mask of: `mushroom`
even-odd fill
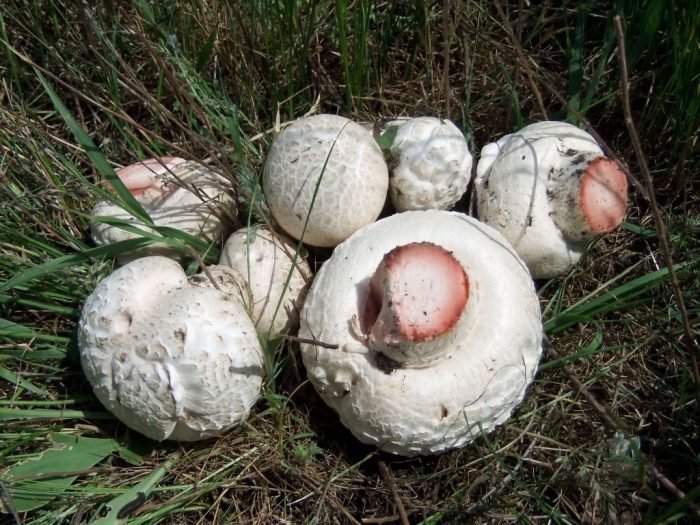
[[[302,310],[299,337],[319,342],[301,343],[301,352],[309,378],[323,400],[339,414],[341,422],[360,440],[386,451],[407,456],[436,453],[465,444],[507,420],[534,376],[541,351],[542,326],[538,299],[525,264],[497,232],[476,220],[456,212],[431,210],[400,213],[366,226],[337,247],[316,276]]]
[[[590,134],[568,123],[545,121],[530,125],[483,147],[478,165],[475,185],[477,192],[477,207],[479,218],[500,232],[512,245],[528,266],[534,279],[554,277],[564,272],[578,261],[592,238],[615,229],[624,217],[627,199],[627,180],[620,166],[603,155],[602,150]]]
[[[431,117],[418,117],[413,119],[390,121],[387,126],[397,128],[389,153],[392,159],[390,173],[389,193],[396,211],[435,209],[449,209],[459,200],[466,191],[471,175],[472,159],[466,140],[458,128],[450,120]]]
[[[373,139],[360,125],[340,116],[322,114],[297,120],[281,131],[273,142],[264,167],[262,184],[267,203],[272,214],[281,227],[291,236],[308,244],[321,247],[334,247],[361,227],[376,220],[384,205],[388,187],[388,170],[381,150]]]
[[[214,277],[214,283],[202,274],[189,278],[174,260],[159,256],[138,258],[118,269],[100,282],[84,304],[78,330],[78,343],[83,370],[100,402],[127,426],[153,439],[192,441],[218,435],[242,422],[260,395],[263,371],[262,351],[253,325],[242,303],[239,277],[230,267],[210,267],[208,273]]]
[[[175,157],[165,157],[161,159],[151,159],[119,169],[117,175],[149,215],[156,225],[175,228],[206,241],[213,241],[223,233],[226,224],[221,220],[233,206],[233,199],[229,193],[230,185],[226,179],[202,164]],[[91,221],[91,233],[95,244],[102,245],[139,237],[138,234],[103,222]],[[92,212],[92,216],[107,216],[128,221],[148,232],[154,232],[114,202],[104,200],[97,203]],[[161,255],[176,258],[181,255],[176,248],[159,242],[119,256],[119,261],[123,264],[136,258],[148,255]]]
[[[259,332],[272,336],[283,334],[295,327],[298,322],[298,313],[302,306],[308,282],[311,278],[311,271],[307,262],[300,256],[295,257],[296,246],[286,237],[273,232],[264,227],[241,228],[232,234],[224,245],[219,263],[232,268],[240,273],[249,286],[252,302],[251,314],[255,325]]]

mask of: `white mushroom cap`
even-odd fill
[[[391,121],[387,126],[398,126],[390,151],[394,163],[390,172],[390,195],[395,209],[399,212],[410,210],[439,209],[449,209],[459,200],[466,191],[471,176],[472,158],[466,140],[454,123],[449,120],[430,117],[420,117],[411,119]]]
[[[343,424],[361,441],[397,454],[410,455],[435,453],[463,445],[508,419],[534,376],[541,351],[542,330],[539,303],[526,266],[499,233],[463,214],[431,210],[396,214],[363,228],[335,249],[314,280],[301,315],[300,337],[338,345],[337,349],[311,344],[300,345],[308,376],[325,402],[337,411]]]
[[[201,164],[176,157],[164,157],[160,162],[154,158],[117,170],[117,174],[151,218],[156,225],[175,228],[206,241],[211,241],[219,237],[225,228],[222,218],[233,206],[233,199],[229,192],[232,186],[225,178]],[[139,235],[114,226],[94,221],[90,224],[92,237],[97,246],[135,238]],[[92,216],[108,216],[128,221],[148,232],[153,232],[137,219],[117,205],[108,201],[99,201],[92,212]],[[180,255],[175,248],[164,243],[156,243],[119,257],[119,262],[125,263],[136,258],[148,255],[161,255],[176,258]]]
[[[224,267],[211,269],[219,286],[231,286],[227,289],[218,290],[201,277],[194,277],[191,284],[180,266],[168,258],[156,256],[138,259],[118,269],[99,283],[84,305],[79,325],[78,341],[83,369],[97,396],[104,406],[129,427],[151,438],[191,441],[218,435],[242,422],[260,395],[263,371],[262,351],[253,325],[238,297],[240,293],[235,272]]]
[[[308,283],[311,279],[311,271],[307,262],[300,256],[294,260],[296,246],[287,237],[276,234],[264,227],[241,228],[230,236],[223,247],[219,264],[229,266],[238,272],[249,285],[252,301],[252,318],[258,331],[270,336],[282,334],[294,328],[298,322],[298,313],[302,306]]]
[[[509,240],[528,266],[534,278],[548,278],[561,274],[578,261],[590,240],[597,234],[611,231],[619,225],[624,215],[627,198],[627,181],[618,164],[603,156],[603,152],[590,134],[568,123],[546,121],[529,125],[518,132],[504,137],[482,148],[475,182],[479,218],[497,230]]]
[[[388,170],[381,150],[371,136],[359,125],[343,117],[323,114],[301,119],[284,128],[273,142],[264,167],[262,184],[267,203],[273,216],[284,230],[294,238],[300,239],[310,211],[310,216],[303,241],[311,245],[323,247],[335,246],[361,227],[376,220],[385,204],[388,186]]]

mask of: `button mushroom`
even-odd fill
[[[273,142],[264,166],[262,184],[267,203],[272,214],[283,229],[293,237],[311,245],[322,247],[334,247],[361,227],[376,220],[384,205],[388,187],[388,170],[381,150],[371,136],[359,125],[343,117],[332,115],[318,115],[298,120],[285,128]],[[308,225],[304,231],[308,216]]]
[[[225,178],[201,164],[176,157],[165,157],[160,160],[151,159],[117,170],[117,174],[151,218],[156,225],[175,228],[206,241],[213,241],[223,233],[226,224],[221,220],[233,205],[232,197],[229,193],[231,186]],[[91,224],[92,237],[97,246],[134,238],[139,235],[116,226],[93,220]],[[136,258],[148,255],[161,255],[176,258],[181,255],[175,248],[164,243],[155,243],[138,250],[121,255],[118,260],[123,264]],[[116,204],[105,200],[98,203],[92,212],[92,216],[107,216],[128,221],[146,231],[153,232]]]
[[[396,211],[435,209],[449,209],[459,200],[466,191],[471,175],[472,159],[466,140],[455,124],[449,120],[430,117],[420,117],[411,119],[391,121],[388,125],[398,127],[390,149],[391,163],[389,192]]]
[[[541,350],[542,331],[539,303],[526,267],[510,246],[496,231],[460,213],[431,210],[396,214],[363,228],[335,249],[314,280],[301,315],[300,337],[320,342],[300,344],[307,375],[324,401],[337,411],[343,424],[361,441],[387,451],[408,456],[441,452],[467,443],[505,421],[522,398],[535,373]]]
[[[99,283],[84,304],[78,330],[78,343],[83,369],[97,396],[104,406],[129,427],[153,439],[192,441],[218,435],[242,422],[260,395],[263,371],[262,351],[255,330],[239,297],[241,284],[233,270],[225,267],[212,267],[208,274],[214,277],[218,289],[203,275],[188,278],[177,263],[167,258],[155,256],[137,259],[118,269]]]
[[[296,326],[298,322],[298,313],[302,306],[308,282],[311,278],[311,271],[308,264],[301,256],[294,258],[296,247],[290,240],[263,227],[243,228],[233,233],[224,244],[219,264],[233,268],[241,274],[249,286],[252,302],[251,312],[253,320],[259,332],[269,336],[274,336],[285,333]]]
[[[533,278],[549,278],[561,274],[577,262],[594,236],[611,231],[619,225],[624,217],[627,199],[627,180],[619,165],[603,155],[602,150],[590,134],[570,124],[559,122],[546,121],[533,124],[483,147],[478,165],[475,185],[477,192],[477,207],[479,218],[497,230],[512,243],[515,249],[529,267]]]

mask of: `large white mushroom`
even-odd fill
[[[359,440],[396,454],[409,455],[437,453],[469,442],[507,420],[534,376],[540,355],[542,331],[539,304],[527,268],[505,240],[492,229],[462,214],[435,210],[400,213],[368,225],[337,247],[316,276],[301,314],[300,337],[315,340],[321,344],[301,343],[302,356],[309,378],[325,402],[339,413],[341,421]]]
[[[387,127],[396,127],[396,133],[389,151],[391,157],[389,193],[395,209],[399,212],[411,210],[441,209],[449,209],[459,200],[466,191],[471,175],[472,159],[466,140],[454,123],[449,120],[432,117],[419,117],[388,122]]]
[[[627,198],[627,180],[619,165],[605,156],[593,137],[583,130],[564,122],[544,121],[527,126],[516,133],[507,135],[483,148],[477,167],[476,184],[478,217],[500,232],[513,246],[529,267],[533,278],[549,278],[561,274],[578,261],[593,237],[613,230],[621,223],[625,213]]]
[[[116,173],[156,225],[174,228],[209,242],[221,236],[226,226],[224,219],[234,206],[230,183],[223,177],[201,164],[176,157],[165,157],[161,159],[151,159],[119,169]],[[138,234],[103,222],[93,221],[91,225],[92,237],[97,246],[139,237]],[[107,216],[127,221],[149,232],[153,231],[116,204],[105,200],[97,203],[92,212],[92,216]],[[156,243],[123,255],[118,259],[122,263],[147,255],[161,255],[176,258],[181,255],[175,248],[164,243]]]
[[[301,255],[295,258],[296,246],[286,237],[272,232],[266,227],[241,228],[229,237],[223,247],[219,264],[230,267],[239,272],[248,284],[251,296],[247,302],[252,304],[250,308],[253,320],[259,332],[269,336],[274,336],[285,333],[294,328],[298,322],[298,314],[302,306],[308,283],[311,279],[311,271],[309,265]]]
[[[262,181],[263,191],[271,213],[283,229],[293,237],[311,245],[322,247],[334,247],[361,227],[376,220],[385,204],[388,186],[388,169],[379,146],[361,126],[343,117],[323,114],[300,119],[283,129],[273,142],[265,163]],[[308,216],[308,227],[304,230]]]
[[[204,275],[193,276],[189,280],[180,266],[171,259],[156,256],[137,259],[118,269],[100,282],[84,304],[78,330],[78,342],[83,369],[97,396],[104,406],[129,427],[151,438],[190,441],[216,436],[242,422],[260,395],[263,372],[262,351],[253,325],[241,301],[241,283],[235,271],[225,267],[211,267],[209,272],[219,289]]]

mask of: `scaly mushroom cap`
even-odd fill
[[[269,336],[282,334],[294,328],[298,322],[298,313],[302,306],[307,288],[307,284],[311,278],[311,271],[309,265],[301,256],[294,259],[296,247],[287,237],[272,233],[269,229],[262,227],[250,228],[243,228],[233,233],[224,244],[219,264],[229,266],[238,272],[249,285],[252,302],[252,318],[258,331]]]
[[[223,233],[226,224],[221,220],[233,208],[233,200],[229,192],[231,187],[227,180],[202,164],[175,157],[163,157],[160,162],[154,158],[117,170],[117,174],[151,218],[156,225],[175,228],[206,241],[213,241]],[[139,237],[138,234],[94,220],[91,224],[91,236],[97,246]],[[108,201],[99,201],[92,212],[92,216],[107,216],[124,220],[148,232],[153,232],[137,219],[117,205]],[[131,260],[148,255],[160,255],[177,258],[181,255],[176,249],[163,243],[156,243],[120,256],[119,261],[123,264]]]
[[[376,220],[384,205],[388,187],[388,170],[382,152],[372,137],[359,125],[343,117],[332,115],[317,115],[296,121],[284,129],[273,142],[264,167],[262,184],[267,203],[273,216],[284,230],[297,240],[304,234],[303,241],[311,245],[325,247],[335,246],[361,227]],[[304,233],[304,227],[310,212],[309,225]]]
[[[601,149],[590,134],[570,124],[547,121],[533,124],[483,147],[478,165],[475,185],[477,192],[477,207],[479,218],[503,234],[510,242],[529,267],[533,278],[548,278],[561,274],[578,261],[590,240],[597,234],[612,231],[620,224],[624,216],[627,199],[627,180],[618,164],[604,156]]]
[[[448,209],[454,205],[466,191],[471,176],[472,158],[465,138],[456,126],[449,120],[430,117],[420,117],[411,119],[391,121],[388,126],[397,126],[397,131],[389,153],[395,161],[390,173],[390,195],[396,211],[435,209]]]
[[[221,289],[217,289],[203,276],[195,276],[189,281],[181,267],[170,259],[156,256],[138,259],[118,269],[99,283],[84,305],[79,325],[78,341],[83,369],[101,403],[127,426],[153,439],[193,441],[218,435],[242,422],[260,395],[263,371],[262,351],[253,326],[240,300],[241,283],[233,270],[225,267],[211,267],[210,272]]]
[[[341,420],[359,440],[396,454],[409,455],[437,453],[469,442],[508,419],[534,377],[541,350],[542,331],[539,304],[528,270],[506,241],[492,229],[463,214],[431,210],[396,214],[363,228],[339,246],[317,274],[302,311],[300,337],[338,345],[337,349],[306,343],[301,344],[302,356],[311,382],[327,404],[337,411]]]

